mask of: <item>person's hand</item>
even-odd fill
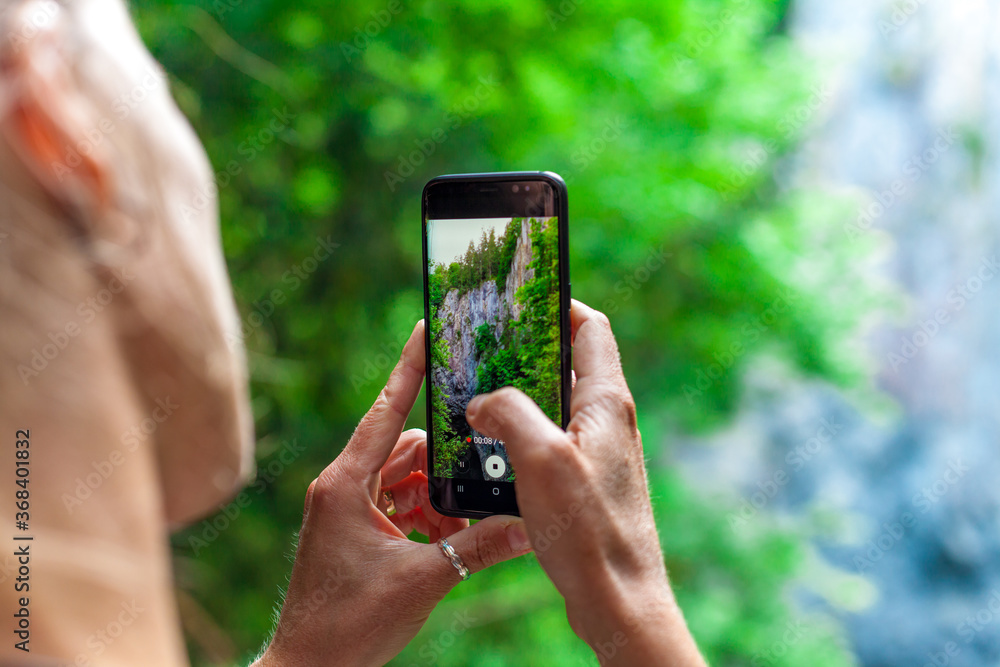
[[[462,577],[435,542],[440,537],[446,537],[472,573],[531,550],[522,521],[513,517],[491,517],[469,527],[469,521],[441,516],[431,507],[428,496],[426,436],[420,429],[400,433],[421,387],[425,370],[423,322],[417,324],[383,391],[355,431],[345,449],[309,486],[294,567],[275,636],[257,667],[303,667],[337,665],[382,665],[398,653],[416,634],[434,607]],[[389,487],[397,513],[388,518],[381,489]],[[431,544],[412,543],[406,536],[411,529],[427,534]]]
[[[575,632],[593,648],[603,664],[640,665],[704,665],[670,590],[649,497],[641,439],[637,426],[635,405],[623,375],[617,346],[606,316],[574,300],[571,313],[574,342],[573,359],[576,378],[570,406],[570,421],[566,432],[552,422],[526,394],[509,387],[474,398],[466,409],[469,422],[480,433],[503,440],[516,475],[516,492],[519,506],[539,562],[565,599],[569,620]]]

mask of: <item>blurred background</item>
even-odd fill
[[[1000,97],[1000,3],[983,0],[718,1],[358,0],[353,3],[135,0],[131,8],[148,46],[169,72],[173,93],[210,152],[221,204],[222,233],[248,348],[260,471],[246,498],[173,537],[179,602],[194,665],[245,665],[270,634],[307,485],[338,452],[378,393],[414,321],[422,317],[419,194],[426,180],[441,173],[525,169],[556,170],[569,184],[573,295],[610,315],[639,411],[664,551],[680,604],[712,665],[996,665],[1000,659],[1000,456],[998,253]],[[394,665],[593,665],[597,660],[569,629],[561,599],[530,555],[477,575],[454,590]],[[409,425],[424,426],[422,402]]]

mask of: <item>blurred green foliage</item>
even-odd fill
[[[569,183],[571,274],[574,296],[610,314],[651,456],[668,446],[670,434],[715,425],[737,404],[740,371],[756,353],[773,353],[803,371],[838,377],[844,364],[833,342],[851,314],[826,308],[818,281],[839,276],[840,240],[816,236],[836,206],[778,188],[769,166],[797,140],[811,89],[807,62],[782,32],[784,4],[760,0],[616,1],[464,0],[358,0],[353,3],[136,0],[132,10],[145,41],[170,74],[175,97],[206,145],[217,174],[223,238],[249,353],[261,480],[247,491],[248,504],[232,507],[174,537],[178,583],[206,612],[185,624],[195,665],[244,663],[272,629],[272,608],[291,568],[287,558],[307,485],[337,453],[375,397],[421,310],[419,195],[425,181],[441,173],[544,168],[562,174]],[[793,618],[782,592],[798,566],[800,547],[786,535],[735,536],[724,521],[725,509],[704,504],[668,471],[651,471],[667,561],[683,607],[711,664],[840,665],[850,662],[831,641],[836,632],[817,620],[803,638],[776,652]],[[571,665],[597,662],[569,629],[561,601],[531,556],[478,575],[455,589],[396,665]],[[795,271],[821,243],[826,266],[811,266],[812,284]],[[330,259],[320,260],[322,245],[338,244]],[[423,407],[417,406],[411,425],[423,425]],[[469,626],[452,633],[457,613]]]

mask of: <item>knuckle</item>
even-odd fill
[[[303,522],[308,515],[312,506],[315,488],[318,480],[314,479],[307,488],[303,502]]]
[[[611,325],[610,320],[606,314],[598,310],[594,310],[591,318],[596,325],[602,329],[611,332]]]
[[[379,414],[383,414],[391,412],[396,412],[405,418],[409,415],[399,407],[399,389],[390,383],[380,392],[373,407],[373,412],[377,407]]]
[[[506,386],[497,390],[492,394],[497,404],[503,406],[509,406],[518,400],[519,396],[519,392],[514,387]]]
[[[624,419],[629,427],[634,430],[637,430],[637,407],[634,399],[629,391],[623,390],[619,397],[620,407],[622,411]]]
[[[550,457],[556,460],[560,460],[569,457],[573,457],[579,452],[566,435],[562,434],[556,436],[544,438],[538,450],[545,453]]]
[[[593,400],[577,414],[582,418],[594,421],[599,424],[605,424],[616,429],[625,428],[631,433],[638,431],[637,408],[633,397],[627,389],[611,385],[607,385]]]
[[[420,507],[428,492],[426,485],[416,485],[414,486],[403,486],[403,488],[393,490],[393,498],[397,507],[397,512],[405,513]]]
[[[637,406],[631,393],[627,387],[609,383],[606,387],[600,404],[603,410],[632,429],[637,428]]]
[[[326,470],[311,482],[307,495],[310,512],[314,510],[322,513],[326,508],[330,508],[335,501],[336,485],[331,478],[331,474],[329,470]]]
[[[492,428],[496,428],[505,425],[511,421],[516,407],[520,400],[520,395],[518,391],[511,387],[505,387],[494,392],[488,405],[489,409],[486,417],[487,425]]]

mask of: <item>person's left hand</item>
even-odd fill
[[[425,369],[424,327],[422,320],[414,329],[386,385],[340,455],[309,486],[294,567],[275,636],[256,667],[308,667],[326,665],[382,665],[398,653],[415,636],[435,606],[462,577],[435,541],[445,536],[472,573],[530,551],[530,543],[520,518],[493,516],[470,526],[467,520],[444,517],[431,508],[428,495],[426,437],[422,430],[400,432],[422,386]],[[397,513],[388,518],[381,490],[390,488]],[[411,542],[406,535],[414,529],[428,536],[430,544]]]

